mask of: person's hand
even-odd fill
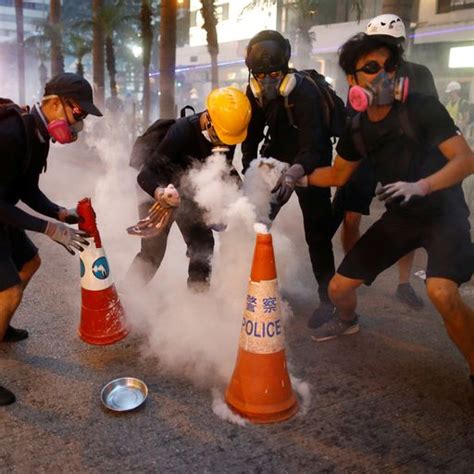
[[[272,193],[275,193],[276,202],[282,207],[290,198],[293,191],[299,180],[305,176],[305,172],[303,168],[300,164],[294,164],[285,172],[281,176],[276,185],[272,190]]]
[[[69,227],[61,223],[48,222],[44,233],[53,240],[65,247],[65,248],[70,254],[75,255],[74,249],[81,251],[84,251],[84,246],[88,246],[89,242],[85,239],[90,236],[86,232]]]
[[[413,183],[400,181],[386,185],[376,191],[379,200],[389,203],[399,200],[401,201],[401,205],[407,205],[413,198],[426,196],[431,192],[431,188],[428,182],[424,179],[420,179],[419,181]]]
[[[82,217],[78,215],[77,210],[76,208],[69,209],[65,208],[60,208],[59,212],[58,213],[58,220],[62,222],[64,222],[68,224],[77,224],[83,220],[83,218]]]
[[[163,208],[179,207],[180,201],[180,197],[179,193],[175,187],[170,183],[166,188],[158,187],[155,189],[154,194],[155,199],[159,205]]]
[[[165,188],[159,187],[155,188],[154,195],[156,201],[150,209],[148,215],[133,226],[127,228],[127,234],[137,236],[143,238],[153,238],[160,234],[171,224],[173,215],[176,208],[180,203],[180,197],[178,192],[174,186],[171,184]]]

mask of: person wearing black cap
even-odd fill
[[[319,167],[330,165],[332,156],[332,146],[330,133],[324,121],[321,97],[315,86],[300,73],[289,68],[291,49],[289,41],[276,31],[266,30],[260,32],[251,39],[246,49],[246,64],[250,73],[247,94],[252,106],[252,118],[249,125],[247,138],[242,145],[242,162],[244,173],[253,159],[257,158],[259,144],[265,138],[264,144],[260,151],[262,156],[271,157],[290,164],[274,194],[273,210],[269,219],[274,218],[278,209],[288,201],[299,178]],[[335,271],[331,234],[332,213],[329,189],[315,188],[296,188],[296,193],[303,216],[305,235],[314,274],[319,286],[318,290],[320,303],[309,320],[308,325],[322,324],[331,318],[334,307],[328,296],[328,285]],[[264,138],[264,129],[268,124],[268,133]]]
[[[87,114],[103,116],[93,103],[92,89],[89,83],[77,74],[63,73],[52,78],[46,85],[43,99],[29,110],[21,109],[10,101],[3,99],[0,111],[0,202],[0,342],[16,342],[28,337],[28,331],[11,327],[10,322],[22,299],[25,288],[40,265],[38,250],[26,234],[25,230],[43,233],[66,248],[70,254],[88,244],[85,233],[64,225],[78,223],[79,218],[75,209],[68,209],[51,202],[39,189],[39,178],[46,166],[50,139],[62,143],[70,143],[76,140]],[[60,222],[56,222],[33,216],[15,206],[20,200],[32,209],[44,216]],[[15,397],[6,389],[0,386],[0,405],[14,403]]]

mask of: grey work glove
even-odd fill
[[[75,255],[74,249],[81,251],[85,250],[83,246],[90,245],[86,238],[91,236],[82,230],[77,230],[60,223],[48,222],[44,233],[53,240],[62,245],[70,254]]]
[[[76,208],[69,209],[65,208],[60,208],[59,212],[58,213],[58,220],[62,222],[64,222],[68,224],[77,224],[83,220],[83,218],[82,217],[78,215],[77,210]]]
[[[397,201],[401,201],[401,205],[406,205],[414,198],[427,196],[431,192],[431,188],[428,182],[424,179],[420,179],[419,181],[413,183],[400,181],[386,185],[376,191],[379,200],[384,201],[387,203],[391,203]]]
[[[305,172],[303,168],[300,164],[294,164],[285,172],[281,176],[276,185],[272,190],[272,193],[275,193],[275,198],[276,202],[279,206],[283,206],[290,198],[293,191],[299,180],[305,176]]]

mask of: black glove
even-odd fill
[[[293,192],[298,180],[305,176],[305,172],[303,168],[300,164],[294,164],[285,172],[281,176],[276,185],[272,190],[272,193],[276,193],[276,201],[279,206],[283,206],[290,198],[292,193]]]
[[[82,217],[78,215],[77,210],[76,208],[69,209],[65,208],[60,208],[59,212],[58,213],[58,220],[62,222],[64,222],[68,224],[78,224],[78,223],[83,221]]]

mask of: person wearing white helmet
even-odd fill
[[[332,320],[314,331],[312,338],[318,342],[354,334],[360,330],[357,313],[357,290],[362,284],[369,285],[382,273],[410,251],[422,247],[426,252],[426,293],[442,317],[447,333],[468,363],[470,378],[474,384],[474,308],[462,299],[458,286],[471,281],[474,269],[474,249],[470,234],[469,211],[461,186],[462,180],[474,174],[474,153],[439,100],[429,95],[399,93],[404,90],[405,78],[398,75],[399,51],[394,45],[381,44],[377,39],[360,32],[348,40],[340,49],[339,64],[344,71],[350,88],[349,99],[359,114],[348,121],[346,130],[339,140],[336,149],[337,153],[332,166],[317,168],[306,178],[310,186],[326,187],[344,185],[361,163],[368,160],[372,163],[377,180],[384,185],[377,192],[378,198],[386,204],[386,211],[361,237],[340,264],[329,286],[329,294],[337,309]],[[405,118],[418,133],[416,137],[408,135],[403,129],[401,118]]]
[[[339,188],[334,197],[333,204],[335,218],[334,233],[342,222],[341,241],[346,254],[360,237],[360,226],[362,215],[370,215],[370,204],[374,196],[376,184],[374,173],[371,164],[367,161],[360,166],[351,179],[344,187]],[[393,14],[382,14],[369,21],[366,28],[365,34],[379,40],[381,44],[395,45],[399,50],[401,60],[397,73],[400,77],[404,76],[409,78],[409,94],[418,93],[439,98],[432,74],[426,66],[403,60],[403,44],[406,38],[405,26],[401,18]],[[395,295],[397,299],[412,309],[419,310],[424,306],[423,301],[415,292],[409,281],[415,254],[411,252],[399,261],[399,282]],[[350,117],[356,114],[348,105]]]
[[[461,86],[459,82],[455,81],[451,81],[446,87],[445,92],[447,94],[448,100],[446,104],[446,108],[449,114],[460,130],[464,133],[469,122],[469,106],[466,100],[463,99],[460,94],[461,90]]]

